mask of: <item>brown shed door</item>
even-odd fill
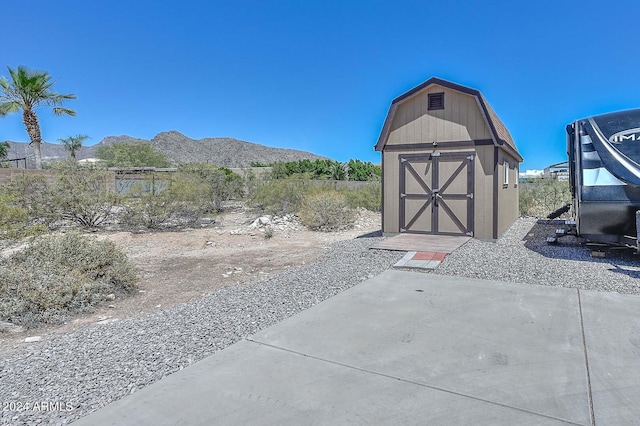
[[[400,155],[400,232],[473,236],[474,159],[475,153],[441,153]]]

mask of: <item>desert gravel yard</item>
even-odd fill
[[[607,251],[605,258],[595,258],[591,256],[592,249],[578,243],[575,237],[564,237],[559,245],[547,245],[546,238],[553,235],[558,225],[539,224],[536,218],[519,218],[497,242],[482,241],[473,239],[447,257],[444,262],[432,273],[447,275],[452,275],[519,283],[566,287],[602,291],[610,291],[628,294],[640,294],[640,257],[628,249]]]
[[[0,424],[65,424],[206,357],[242,339],[384,271],[401,258],[405,253],[367,249],[381,237],[364,237],[334,242],[318,260],[242,284],[225,286],[200,299],[114,322],[89,325],[60,334],[53,334],[34,344],[24,345],[0,356],[0,400],[3,409],[0,415]],[[589,249],[568,238],[559,246],[547,246],[545,238],[553,233],[554,226],[537,224],[536,219],[522,218],[497,242],[472,240],[452,254],[432,273],[494,279],[502,281],[568,287],[625,293],[640,293],[638,259],[630,253],[613,253],[602,259],[591,258]],[[28,409],[16,410],[38,401],[53,403],[54,410],[48,411]]]

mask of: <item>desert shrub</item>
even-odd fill
[[[180,200],[174,199],[172,191],[164,191],[157,193],[136,189],[137,185],[132,188],[130,197],[123,202],[123,211],[121,215],[121,219],[123,223],[129,226],[137,228],[142,227],[152,229],[156,229],[162,227],[177,227],[186,225],[189,226],[195,223],[200,217],[200,210]]]
[[[303,180],[293,179],[271,179],[259,183],[255,189],[255,193],[251,199],[252,204],[270,214],[283,215],[297,212],[305,195],[310,194],[318,190],[318,186],[308,183]]]
[[[58,323],[64,320],[69,314],[89,311],[110,294],[124,294],[133,291],[136,281],[136,273],[126,256],[114,243],[90,237],[86,237],[74,232],[62,235],[50,235],[38,237],[24,249],[6,258],[0,258],[0,319],[28,327],[43,323]]]
[[[45,233],[49,230],[46,226],[39,224],[33,224],[29,222],[29,216],[27,210],[21,206],[13,194],[7,192],[3,192],[3,188],[0,188],[0,240],[9,240],[38,235]]]
[[[132,141],[130,142],[124,142],[101,146],[96,149],[96,157],[105,162],[107,167],[169,167],[171,164],[166,155],[149,144]]]
[[[306,195],[303,199],[299,210],[298,215],[302,223],[310,229],[328,232],[344,229],[352,225],[355,219],[355,215],[353,210],[348,204],[345,196],[340,192],[333,190],[324,190],[319,192]]]
[[[67,220],[86,228],[94,228],[104,223],[110,217],[113,207],[119,202],[119,197],[112,187],[113,175],[105,170],[72,168],[60,170],[57,174],[52,193],[51,204],[57,217],[62,220]]]
[[[39,174],[16,176],[6,187],[6,192],[12,196],[15,201],[16,206],[27,212],[29,224],[41,224],[53,229],[66,221],[72,222],[83,227],[92,228],[101,225],[110,216],[113,206],[118,202],[118,196],[111,188],[112,174],[106,171],[95,169],[85,169],[65,167],[56,171],[54,181],[50,183],[45,176]]]
[[[524,182],[519,185],[519,207],[521,216],[529,216],[541,218],[545,217],[557,209],[571,202],[571,195],[568,181],[561,181],[553,179],[541,179],[530,183]]]
[[[180,166],[179,170],[185,179],[189,180],[193,186],[197,186],[199,191],[197,195],[200,200],[202,209],[207,212],[214,211],[221,211],[225,202],[243,195],[245,184],[241,176],[227,168],[214,166],[208,164],[194,163]]]
[[[353,189],[345,188],[339,190],[345,197],[348,204],[351,208],[364,208],[371,211],[380,212],[381,210],[382,191],[380,182],[372,182],[361,187]]]
[[[7,195],[10,195],[16,206],[22,209],[26,212],[29,224],[34,225],[42,225],[50,228],[54,228],[59,218],[53,205],[53,196],[56,192],[52,185],[43,174],[26,174],[14,177],[3,189]]]
[[[168,187],[160,191],[148,190],[153,187],[150,177],[132,186],[127,197],[122,204],[124,208],[121,217],[122,222],[132,227],[141,227],[153,229],[164,227],[194,226],[205,212],[212,211],[211,200],[208,196],[210,189],[209,183],[201,177],[193,173],[183,172],[174,175]]]

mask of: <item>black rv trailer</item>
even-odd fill
[[[640,208],[640,108],[595,116],[575,121],[567,126],[567,145],[570,179],[577,234],[587,241],[629,245],[638,248],[638,232],[636,224],[636,213]]]

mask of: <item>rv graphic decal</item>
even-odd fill
[[[634,128],[618,132],[610,136],[608,140],[612,143],[621,143],[627,141],[640,141],[640,128]]]

